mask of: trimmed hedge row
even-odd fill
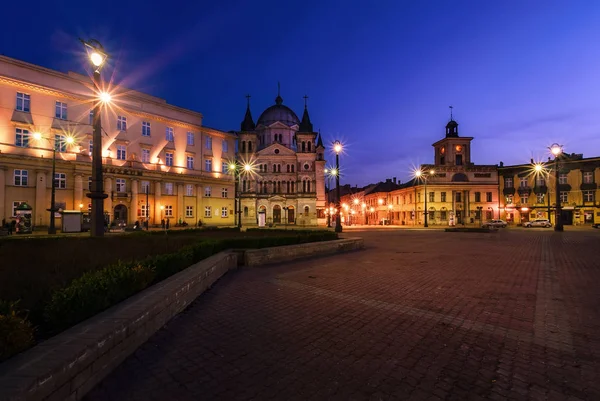
[[[212,255],[227,249],[255,249],[338,239],[337,233],[328,231],[297,231],[294,236],[276,237],[247,237],[220,239],[216,240],[211,239],[201,240],[191,245],[183,247],[176,252],[151,256],[139,261],[120,261],[101,269],[87,272],[61,289],[53,292],[51,298],[44,308],[42,328],[46,334],[54,335],[120,302],[142,290]],[[15,313],[7,320],[3,320],[0,309],[0,361],[29,347],[33,342],[33,330],[29,322]]]

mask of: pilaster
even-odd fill
[[[138,220],[139,196],[139,181],[136,179],[131,179],[131,201],[129,210],[129,214],[128,221],[132,223]]]
[[[36,192],[35,200],[34,213],[35,225],[48,225],[50,217],[49,213],[46,209],[50,208],[50,201],[46,199],[47,189],[47,178],[49,173],[45,170],[36,170]]]
[[[160,224],[162,219],[160,205],[161,207],[161,183],[162,182],[158,181],[153,185],[155,185],[154,198],[154,218],[155,224]]]

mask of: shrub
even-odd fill
[[[12,356],[29,348],[34,342],[34,330],[32,326],[26,319],[22,312],[19,312],[17,308],[18,302],[4,302],[0,301],[0,362]]]

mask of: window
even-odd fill
[[[165,217],[172,217],[173,215],[173,209],[172,205],[165,205]]]
[[[189,217],[193,217],[193,206],[186,206],[186,209],[185,216],[189,218]]]
[[[142,136],[149,137],[151,136],[151,123],[146,121],[143,121],[142,124]]]
[[[204,189],[204,196],[207,197],[211,197],[211,188],[210,186],[206,186]]]
[[[222,188],[222,198],[227,198],[228,196],[228,188]]]
[[[194,157],[190,156],[187,156],[187,168],[190,169],[194,169]]]
[[[455,158],[456,163],[454,164],[458,165],[462,165],[463,164],[462,155],[456,155]]]
[[[67,118],[67,104],[63,102],[57,101],[56,100],[55,107],[55,117],[58,119],[66,120]]]
[[[441,202],[446,202],[446,192],[441,192]],[[405,196],[404,199],[404,203],[406,203],[405,200]]]
[[[504,187],[507,188],[513,188],[513,178],[511,177],[505,177],[504,180]]]
[[[88,119],[89,125],[93,125],[94,121],[94,112],[93,110],[94,109],[90,110],[89,115],[89,121]]]
[[[165,183],[165,195],[173,195],[173,183]]]
[[[186,187],[186,196],[193,196],[194,194],[194,186],[191,184],[187,184]]]
[[[148,181],[141,181],[141,192],[144,194],[149,193],[150,186],[150,182]]]
[[[559,184],[567,184],[568,182],[568,177],[566,173],[561,173],[559,176]]]
[[[546,185],[545,182],[545,178],[540,176],[537,176],[536,179],[536,186],[541,187]]]
[[[17,93],[16,104],[16,110],[19,111],[30,112],[30,95],[28,94],[21,93]]]
[[[206,159],[205,162],[205,171],[210,172],[212,172],[212,159]]]
[[[173,162],[174,154],[171,152],[167,152],[165,155],[165,165],[168,166],[173,166]]]
[[[205,206],[204,213],[204,217],[206,218],[210,218],[211,216],[211,206]]]
[[[304,215],[305,217],[309,217],[309,213],[310,211],[309,206],[305,206],[304,209]]]
[[[195,141],[194,140],[194,133],[188,131],[187,134],[187,145],[189,145],[193,146]]]
[[[492,192],[486,192],[486,202],[491,202],[493,201],[493,197]]]
[[[222,143],[222,152],[226,153],[227,151],[228,153],[228,142],[225,140],[223,140]]]
[[[117,130],[124,131],[128,130],[127,129],[127,118],[124,116],[118,116],[117,119]]]
[[[458,202],[462,202],[462,193],[460,192],[456,192],[455,195],[455,201]]]
[[[17,186],[27,186],[28,184],[28,171],[26,170],[19,170],[15,169],[14,172],[14,185]]]
[[[66,189],[66,174],[64,173],[55,173],[55,178],[54,182],[55,188],[62,189]]]
[[[543,204],[545,199],[545,194],[541,193],[538,193],[536,197],[538,199],[536,199],[538,204]]]
[[[561,191],[560,194],[560,199],[561,203],[567,203],[568,201],[568,192],[566,191]]]
[[[146,204],[142,204],[140,209],[139,210],[138,216],[147,217],[149,217],[149,208]]]
[[[412,196],[412,194],[409,194],[409,203],[413,203]]]
[[[222,207],[221,212],[221,217],[224,218],[228,217],[228,211],[227,207]]]
[[[513,195],[506,195],[505,200],[507,205],[508,204],[513,204]]]
[[[528,187],[528,181],[527,177],[520,177],[520,184],[519,184],[521,188],[525,188]]]
[[[17,128],[16,127],[15,144],[18,147],[28,147],[29,145],[29,131],[25,129]]]
[[[124,145],[117,145],[117,159],[120,160],[126,160],[126,146]]]
[[[54,144],[55,147],[58,152],[66,152],[67,148],[67,146],[66,137],[62,135],[55,135]]]
[[[443,210],[441,211],[440,212],[440,219],[443,220],[447,220],[447,211]]]
[[[205,146],[207,150],[212,150],[212,137],[208,136],[207,135],[205,142]]]
[[[587,191],[583,191],[584,202],[594,202],[594,191],[588,190]]]
[[[229,169],[227,163],[223,162],[222,163],[222,172],[224,173],[228,173],[229,171]]]
[[[88,177],[88,190],[91,191],[92,189],[92,177],[90,177],[92,176]]]
[[[434,202],[435,200],[435,192],[429,192],[429,202]]]
[[[481,202],[481,192],[475,192],[475,202]]]
[[[166,127],[165,134],[165,139],[170,142],[172,142],[174,139],[174,132],[172,127]]]
[[[122,178],[117,178],[116,181],[116,191],[120,193],[122,193],[126,192],[126,180]]]
[[[583,175],[583,183],[588,184],[590,184],[594,182],[593,172],[584,172]]]
[[[141,158],[143,163],[149,163],[150,161],[150,150],[148,149],[142,149],[141,152]]]
[[[528,195],[522,195],[520,198],[521,205],[522,204],[526,204],[524,205],[528,204]]]
[[[23,203],[25,203],[25,201],[14,201],[12,205],[12,212],[11,217],[16,217],[16,211],[17,207],[18,207]]]

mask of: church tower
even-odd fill
[[[451,110],[450,120],[446,126],[445,138],[433,144],[435,154],[434,165],[447,166],[468,166],[471,162],[471,156],[470,147],[473,137],[460,137],[458,133],[458,123],[453,119],[452,110],[452,106],[450,106]]]

